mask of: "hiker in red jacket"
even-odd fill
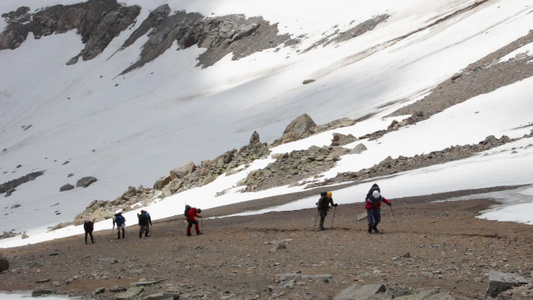
[[[198,235],[202,234],[200,231],[198,223],[198,220],[194,219],[197,217],[200,218],[202,217],[198,214],[201,213],[201,209],[192,207],[192,208],[189,209],[188,213],[188,217],[187,219],[188,223],[187,232],[187,236],[191,236],[191,230],[193,223],[195,226],[196,234]]]
[[[368,232],[372,234],[372,228],[376,233],[380,233],[377,227],[381,220],[381,215],[380,210],[381,202],[383,202],[390,206],[391,206],[391,202],[383,197],[380,193],[380,189],[378,185],[374,184],[371,188],[367,195],[365,208],[367,209],[368,223]]]

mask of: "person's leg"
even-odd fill
[[[320,230],[325,230],[324,225],[325,218],[327,215],[327,211],[326,209],[322,209],[321,211],[320,209],[320,218],[321,216],[320,223]]]
[[[87,244],[88,233],[89,232],[85,231],[85,244]]]
[[[191,236],[191,233],[192,223],[193,225],[192,221],[189,220],[188,223],[187,232],[187,236]]]
[[[374,221],[374,214],[372,209],[368,209],[367,212],[368,222],[367,220],[368,226],[368,233],[371,233]]]
[[[197,220],[195,221],[193,221],[193,222],[195,226],[195,230],[197,235],[202,234],[200,233],[199,224]]]
[[[150,226],[149,225],[145,225],[145,237],[148,237],[150,229]]]
[[[117,227],[117,234],[118,238],[116,239],[120,239],[121,238],[120,231],[120,227]]]
[[[376,209],[374,213],[374,221],[373,228],[375,232],[379,233],[379,229],[378,231],[377,227],[380,222],[381,218],[380,210],[378,209]]]
[[[91,240],[92,243],[94,243],[94,240],[93,235],[91,230],[89,233]]]
[[[122,237],[124,240],[125,236],[125,226],[122,226],[121,230],[122,232]]]
[[[139,238],[142,238],[142,235],[144,230],[143,229],[143,225],[139,225]]]

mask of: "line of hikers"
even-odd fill
[[[391,202],[382,196],[380,188],[377,184],[373,184],[366,196],[365,201],[365,207],[367,214],[368,234],[373,232],[380,233],[377,227],[381,220],[381,201],[392,207]],[[317,204],[317,218],[320,214],[319,230],[325,231],[324,222],[329,210],[338,206],[339,205],[333,202],[332,192],[322,192]],[[198,219],[203,217],[199,214],[203,211],[199,208],[192,207],[186,204],[184,214],[188,224],[186,232],[187,236],[192,236],[192,228],[194,224],[196,234],[201,235]],[[150,214],[144,210],[137,214],[139,229],[139,239],[143,236],[148,237],[152,223]],[[125,238],[126,219],[121,212],[117,212],[112,218],[114,230],[116,224],[117,232],[117,239]],[[92,233],[94,228],[94,220],[84,220],[85,242],[86,245],[89,235],[93,244],[94,240]],[[334,220],[335,214],[332,215]],[[316,217],[315,224],[316,226]]]

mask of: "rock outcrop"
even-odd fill
[[[122,46],[123,49],[132,45],[143,36],[148,35],[148,41],[143,45],[139,59],[121,73],[127,73],[157,58],[177,42],[179,49],[185,49],[193,46],[208,49],[198,57],[198,66],[209,67],[227,55],[233,52],[233,59],[236,60],[264,50],[277,47],[285,43],[294,43],[287,34],[283,35],[278,34],[277,24],[272,24],[260,17],[247,18],[243,15],[232,15],[217,17],[206,17],[198,13],[182,11],[178,11],[172,14],[170,7],[165,3],[153,11],[129,37]],[[76,29],[85,45],[80,53],[68,61],[67,65],[76,64],[80,58],[86,61],[94,58],[102,53],[113,39],[136,22],[141,10],[140,6],[127,6],[120,4],[115,0],[91,0],[86,2],[70,5],[56,5],[32,13],[30,7],[21,7],[14,11],[2,15],[7,21],[8,25],[5,31],[0,34],[0,50],[18,48],[27,38],[30,33],[37,39],[56,33],[62,33]]]
[[[44,171],[37,171],[25,175],[19,178],[0,184],[0,194],[5,193],[5,197],[7,197],[13,193],[19,185],[32,181],[38,177],[44,174]]]
[[[86,47],[69,63],[74,63],[80,56],[84,60],[90,60],[102,53],[112,40],[133,23],[140,12],[140,6],[124,6],[113,0],[91,0],[86,2],[70,5],[57,5],[44,9],[32,14],[28,7],[21,7],[15,12],[2,15],[7,18],[8,26],[6,30],[0,34],[0,50],[18,48],[27,37],[30,32],[36,39],[56,33],[62,33],[76,29]]]
[[[161,178],[154,183],[153,188],[148,188],[141,186],[139,188],[131,187],[119,197],[112,201],[95,200],[81,213],[74,219],[74,224],[79,225],[83,219],[95,219],[99,221],[110,218],[118,208],[124,211],[129,211],[138,208],[134,205],[147,205],[159,197],[165,197],[191,188],[205,185],[213,181],[221,174],[235,172],[235,168],[247,165],[257,159],[264,158],[268,156],[270,152],[266,143],[262,143],[258,133],[254,132],[250,138],[249,144],[244,146],[240,150],[232,149],[212,160],[206,160],[197,165],[190,161],[183,166],[171,170],[168,175]]]

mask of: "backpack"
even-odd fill
[[[85,220],[84,223],[84,230],[88,232],[93,231],[93,222],[89,220]]]
[[[125,218],[121,215],[116,215],[115,221],[118,227],[119,226],[123,226],[121,225],[125,224]]]
[[[185,208],[184,215],[187,219],[188,218],[188,214],[190,209],[191,209],[191,206],[190,205],[186,205]]]
[[[318,209],[324,209],[328,207],[329,205],[329,199],[326,192],[322,193],[320,198],[318,202]]]
[[[376,184],[373,184],[369,191],[368,192],[366,197],[367,201],[369,198],[372,198],[372,193],[376,190],[381,193],[380,187]]]
[[[138,221],[139,219],[138,224],[141,225],[147,225],[148,223],[148,219],[146,215],[146,213],[140,213],[142,214],[138,214]]]

